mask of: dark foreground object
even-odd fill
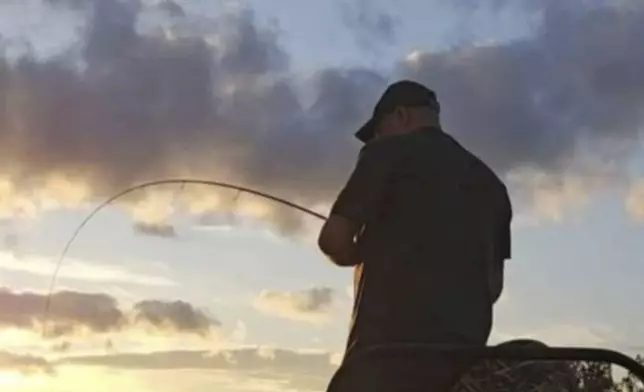
[[[420,345],[393,345],[368,348],[348,359],[337,372],[328,387],[327,392],[483,392],[525,392],[599,392],[620,391],[614,383],[610,364],[618,365],[631,373],[631,380],[644,381],[644,367],[632,359],[615,351],[583,348],[550,348],[539,342],[528,340],[518,340],[505,343],[495,347],[473,348],[455,348]],[[643,389],[632,389],[639,392]]]
[[[463,373],[451,389],[454,392],[467,392],[490,391],[500,392],[521,391],[548,392],[552,391],[563,392],[575,392],[580,391],[575,378],[574,369],[570,367],[568,363],[560,361],[520,360],[487,359],[478,361]],[[500,345],[500,347],[519,348],[528,348],[547,349],[547,345],[534,341],[512,341]]]

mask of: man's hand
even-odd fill
[[[318,240],[318,245],[321,251],[333,261],[337,266],[354,266],[360,264],[361,262],[355,238],[362,226],[362,225],[339,215],[332,214],[326,221],[321,230]]]

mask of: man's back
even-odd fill
[[[390,166],[382,169],[390,171],[380,206],[373,220],[367,223],[359,241],[364,266],[360,277],[349,344],[358,346],[390,342],[410,342],[469,344],[485,344],[491,328],[493,299],[488,284],[489,263],[496,259],[501,247],[509,246],[509,217],[511,208],[505,187],[489,168],[440,129],[430,128],[419,131],[375,141],[378,145],[364,147],[379,152]],[[342,204],[342,196],[337,203]]]

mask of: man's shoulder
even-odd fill
[[[471,165],[479,175],[483,177],[488,181],[504,189],[505,189],[505,184],[499,175],[479,156],[475,153],[469,149],[465,147],[459,142],[450,136],[458,146],[468,158],[471,163]]]
[[[508,198],[508,190],[506,185],[501,176],[480,157],[475,153],[461,144],[461,143],[450,135],[446,134],[447,136],[464,155],[470,163],[469,166],[473,171],[475,176],[478,177],[478,181],[481,181],[487,184],[487,187],[494,189],[496,195],[503,198]]]
[[[480,169],[489,180],[493,184],[501,191],[507,191],[506,186],[504,182],[500,176],[485,162],[480,158],[473,154],[474,157],[478,160]]]

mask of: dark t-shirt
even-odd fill
[[[493,301],[488,282],[490,266],[510,258],[510,225],[512,209],[506,188],[500,179],[479,159],[439,128],[427,128],[411,133],[378,139],[365,145],[361,151],[357,164],[348,182],[333,205],[331,212],[365,224],[358,241],[363,266],[358,285],[348,346],[358,346],[394,342],[418,342],[440,344],[485,344],[491,330]]]

